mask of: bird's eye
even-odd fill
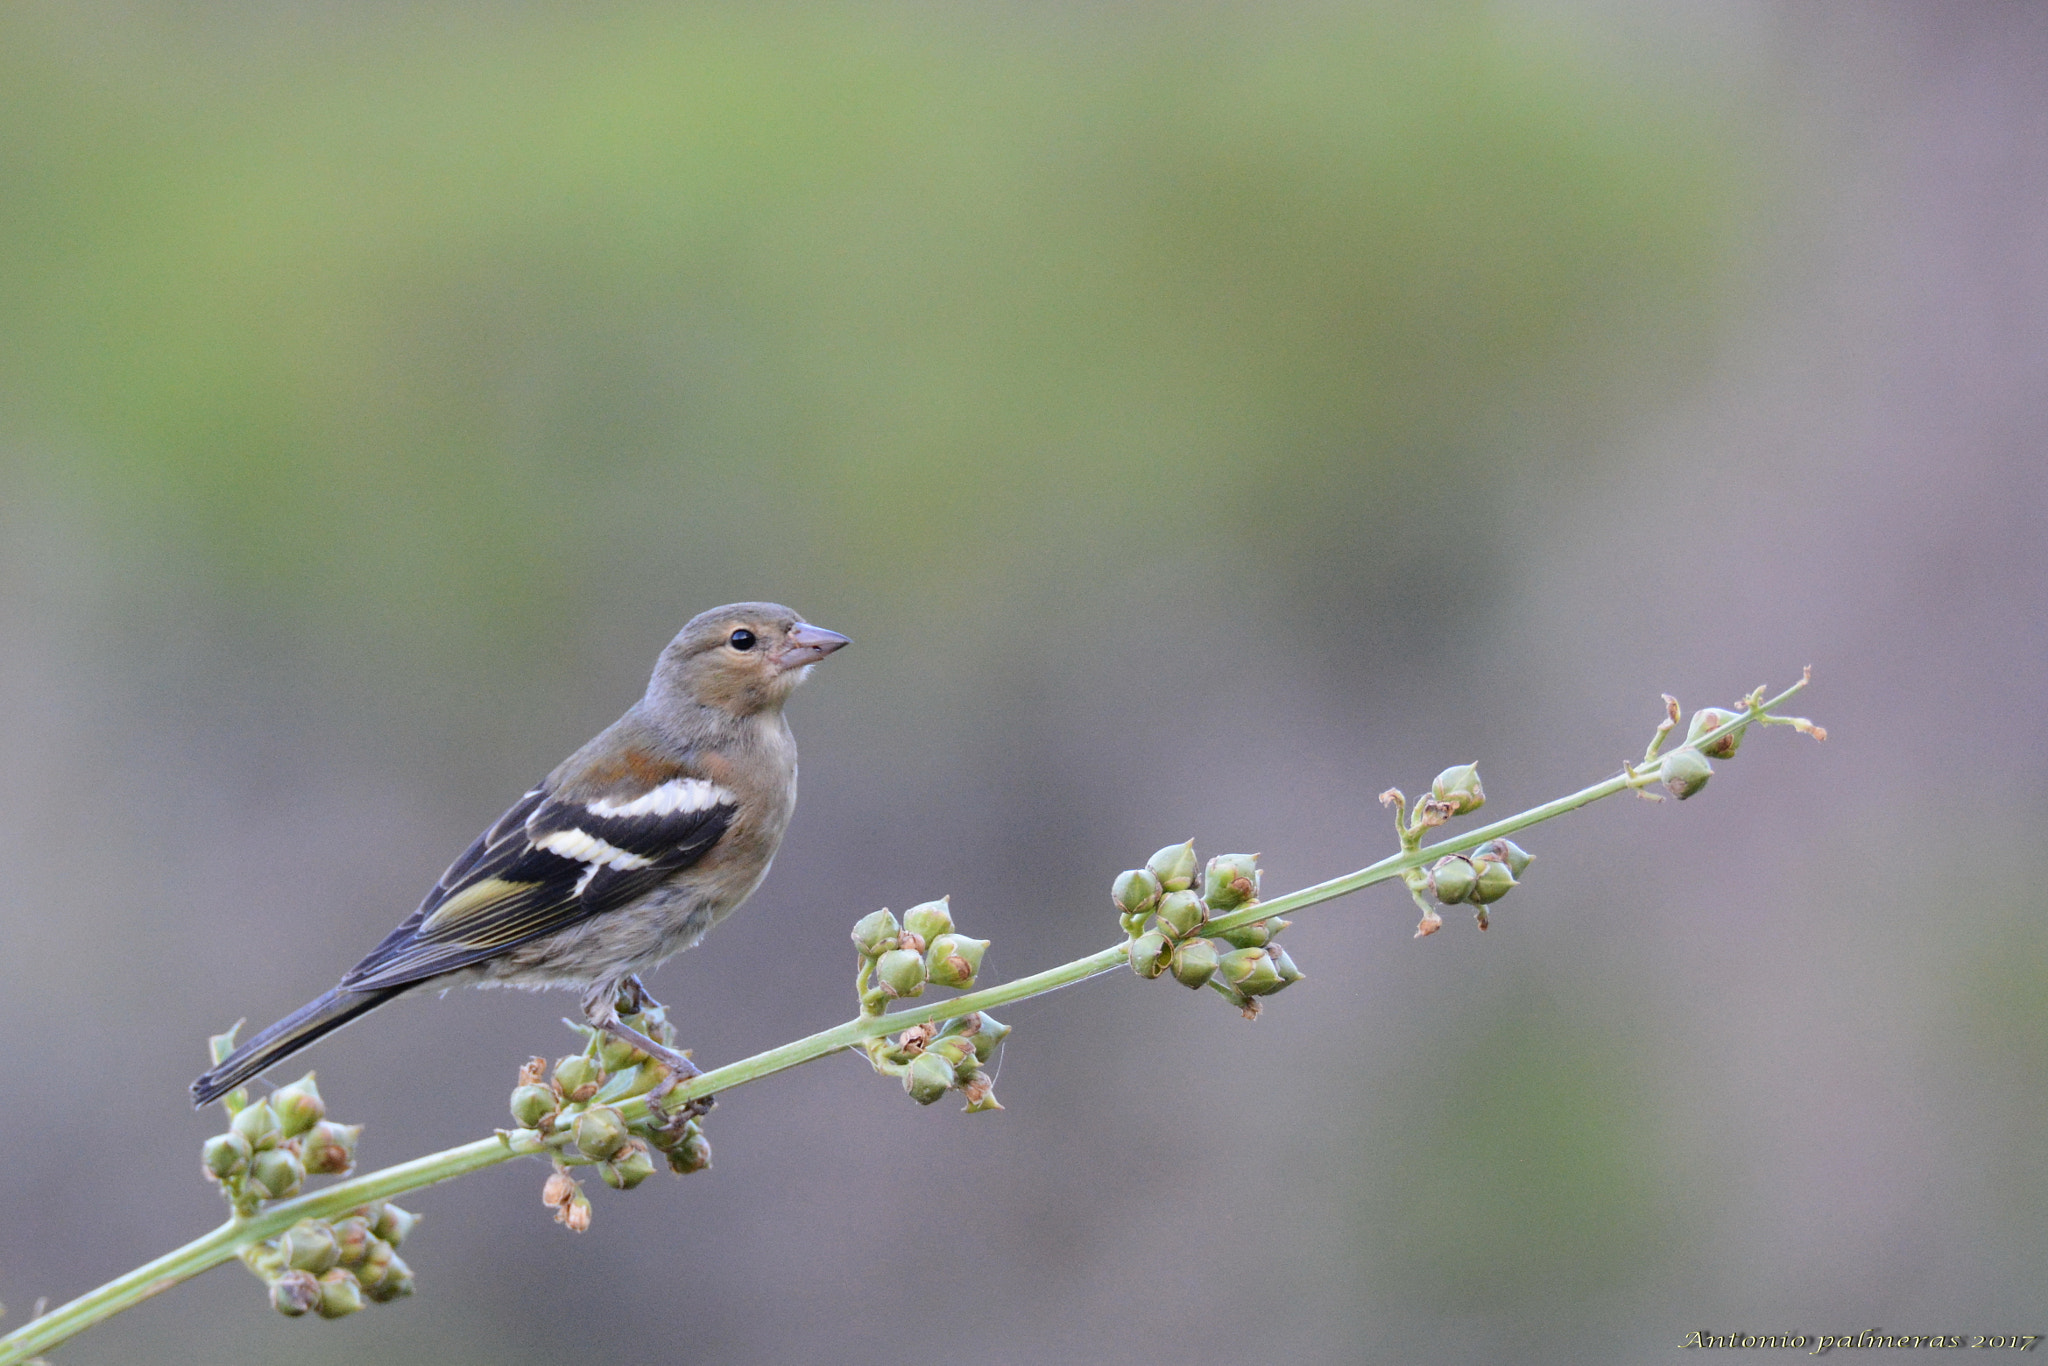
[[[733,631],[729,638],[729,643],[736,651],[749,651],[757,644],[757,638],[754,632],[744,628]]]

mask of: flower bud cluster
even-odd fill
[[[993,1079],[988,1070],[1011,1028],[984,1012],[973,1012],[953,1019],[914,1026],[894,1036],[876,1040],[866,1046],[871,1062],[881,1073],[900,1076],[907,1094],[921,1105],[933,1104],[955,1088],[963,1094],[966,1114],[1003,1109],[993,1094]]]
[[[643,1112],[627,1119],[623,1103],[648,1094],[670,1078],[667,1067],[643,1050],[594,1028],[574,1025],[586,1039],[586,1049],[553,1062],[534,1057],[521,1070],[508,1104],[516,1129],[499,1132],[506,1142],[537,1139],[552,1152],[555,1168],[544,1187],[543,1202],[554,1211],[556,1221],[579,1233],[590,1226],[590,1204],[580,1185],[566,1170],[575,1166],[595,1166],[602,1181],[612,1189],[631,1190],[658,1171],[657,1153],[677,1175],[709,1169],[712,1154],[698,1114],[688,1106],[672,1115],[656,1103],[658,1091]],[[634,1011],[621,1011],[620,1020],[658,1043],[673,1048],[675,1035],[662,1007],[636,999]]]
[[[1489,927],[1487,907],[1518,885],[1519,876],[1535,858],[1510,840],[1501,837],[1465,854],[1445,856],[1425,870],[1419,870],[1423,886],[1439,905],[1470,904],[1475,908],[1475,918],[1482,932]]]
[[[271,1305],[290,1318],[316,1312],[326,1318],[341,1318],[371,1303],[385,1303],[414,1294],[413,1273],[396,1251],[415,1225],[418,1217],[386,1201],[359,1207],[342,1220],[303,1219],[277,1237],[254,1244],[241,1253],[244,1264],[268,1286]]]
[[[223,1100],[231,1118],[227,1131],[209,1138],[201,1147],[202,1173],[220,1187],[223,1195],[241,1216],[251,1215],[264,1201],[290,1198],[300,1193],[308,1176],[345,1175],[351,1171],[362,1125],[342,1125],[326,1118],[326,1109],[312,1073],[252,1103],[245,1088],[234,1092]],[[216,1053],[223,1056],[232,1043],[230,1035],[214,1040]]]
[[[915,906],[899,922],[886,908],[872,913],[858,921],[851,935],[861,959],[858,988],[863,1014],[879,1014],[891,1000],[921,996],[926,984],[959,989],[972,989],[988,943],[956,932],[950,912],[949,897]]]
[[[1408,869],[1402,876],[1422,914],[1415,937],[1435,934],[1444,924],[1437,905],[1470,904],[1482,932],[1490,926],[1487,907],[1510,892],[1534,857],[1508,839],[1494,839],[1469,852],[1442,857],[1428,866]],[[1419,800],[1412,815],[1406,814],[1406,798],[1397,788],[1381,794],[1381,803],[1395,810],[1396,831],[1404,851],[1412,853],[1421,848],[1421,836],[1429,829],[1481,808],[1485,801],[1480,775],[1474,763],[1449,767],[1434,778],[1428,795]]]
[[[1275,917],[1211,934],[1202,933],[1209,920],[1257,905],[1260,873],[1256,854],[1224,854],[1199,866],[1192,840],[1158,850],[1142,869],[1125,870],[1112,883],[1111,896],[1129,940],[1128,961],[1136,975],[1150,979],[1169,974],[1189,988],[1211,987],[1239,1007],[1248,1019],[1257,1016],[1259,999],[1284,989],[1304,976],[1274,937],[1291,922]]]

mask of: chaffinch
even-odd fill
[[[203,1106],[287,1056],[404,992],[430,983],[582,988],[582,1011],[591,1024],[656,1056],[678,1079],[698,1074],[688,1060],[619,1020],[618,994],[647,1000],[637,974],[690,947],[749,896],[765,875],[793,812],[798,754],[782,705],[815,664],[850,641],[774,603],[739,603],[701,613],[662,651],[644,696],[513,805],[452,864],[413,913],[325,994],[250,1039],[190,1087]]]

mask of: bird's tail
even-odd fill
[[[399,994],[403,988],[364,992],[336,989],[326,993],[256,1035],[190,1085],[196,1107],[204,1107],[253,1076]]]

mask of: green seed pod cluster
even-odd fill
[[[201,1154],[203,1175],[220,1186],[224,1198],[242,1215],[253,1214],[263,1201],[289,1198],[300,1193],[308,1176],[344,1175],[351,1171],[361,1128],[329,1120],[312,1073],[262,1099],[251,1101],[245,1089],[224,1098],[231,1117],[227,1131],[205,1140]],[[213,1040],[216,1057],[232,1046],[231,1035]],[[299,1302],[289,1294],[285,1302]]]
[[[886,908],[863,917],[854,927],[852,938],[860,959],[858,985],[863,1014],[879,1015],[891,1000],[919,997],[928,984],[958,989],[972,989],[989,941],[963,935],[956,930],[947,897],[915,906],[905,913],[900,924]]]
[[[384,1303],[414,1294],[413,1273],[396,1251],[416,1223],[417,1217],[389,1203],[366,1205],[341,1220],[303,1219],[279,1236],[246,1249],[241,1257],[251,1271],[266,1282],[271,1305],[287,1317],[299,1317],[316,1312],[325,1318],[339,1318],[358,1311],[368,1303]]]
[[[1257,999],[1284,989],[1303,975],[1273,938],[1290,923],[1276,916],[1211,932],[1205,928],[1216,919],[1258,904],[1261,873],[1257,854],[1223,854],[1199,864],[1191,841],[1159,849],[1142,869],[1126,870],[1112,884],[1112,899],[1131,938],[1126,954],[1133,972],[1148,979],[1168,975],[1192,989],[1208,986],[1229,999],[1250,1017],[1257,1013]]]
[[[1502,898],[1518,884],[1518,877],[1535,858],[1508,839],[1498,838],[1464,855],[1453,855],[1440,859],[1420,875],[1420,886],[1441,905],[1468,904],[1474,906],[1476,919],[1482,931],[1490,926],[1486,907]]]

